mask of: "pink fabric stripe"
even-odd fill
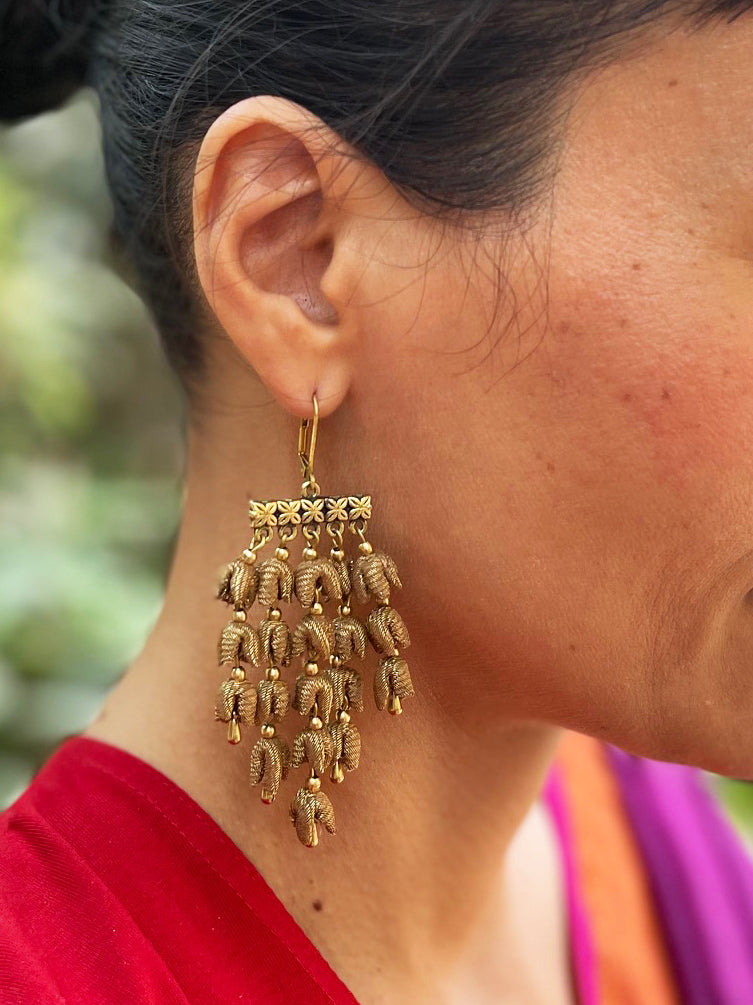
[[[542,792],[558,834],[565,881],[570,943],[570,956],[579,1005],[599,1005],[595,951],[592,933],[584,900],[581,894],[574,849],[574,840],[568,814],[560,765],[553,763]]]
[[[688,1005],[751,1005],[753,1001],[753,859],[727,818],[700,769],[639,758],[611,746],[607,750],[620,782],[623,798],[648,868],[658,909],[661,913],[679,979],[684,987],[683,1001]]]

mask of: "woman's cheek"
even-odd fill
[[[600,461],[614,473],[618,465],[645,489],[655,488],[675,492],[678,508],[695,497],[711,503],[721,482],[734,484],[748,495],[753,511],[753,270],[747,265],[747,283],[733,281],[718,265],[702,277],[694,273],[666,282],[673,295],[662,294],[662,288],[636,284],[592,290],[552,317],[548,358],[555,383],[569,392],[559,396],[573,411],[572,429],[593,463]],[[688,290],[682,298],[677,293],[678,287]]]

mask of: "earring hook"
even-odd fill
[[[313,467],[316,444],[319,410],[315,391],[312,396],[314,417],[301,419],[299,433],[298,452],[304,481],[303,486],[304,490],[311,488],[315,494],[319,491],[319,487],[314,476]]]

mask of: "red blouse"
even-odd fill
[[[121,749],[84,736],[68,739],[38,773],[30,789],[0,817],[0,1004],[5,1005],[230,1005],[235,1002],[274,1005],[357,1005],[356,1001],[248,859],[203,809],[160,771]]]
[[[236,1002],[263,1005],[358,1005],[354,998],[259,873],[221,828],[187,793],[151,765],[116,747],[84,736],[67,739],[40,770],[26,792],[0,816],[0,1005],[229,1005]],[[679,1001],[644,870],[601,743],[571,733],[563,744],[550,785],[567,879],[573,981],[584,1005],[675,1005]]]

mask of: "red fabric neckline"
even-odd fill
[[[7,933],[3,921],[14,924],[14,936],[35,940],[34,958],[41,963],[39,946],[46,946],[43,958],[51,984],[68,990],[93,979],[81,958],[82,946],[99,944],[113,932],[114,945],[99,948],[106,968],[114,955],[127,965],[122,972],[102,975],[102,988],[96,987],[98,1005],[121,1005],[124,1000],[194,1003],[262,1002],[266,1005],[358,1005],[355,999],[255,867],[213,819],[184,790],[157,769],[131,753],[94,738],[77,736],[66,739],[41,769],[28,790],[0,818],[3,868],[0,875],[0,943]],[[170,997],[124,997],[127,979],[137,979],[141,956],[157,953],[169,973]],[[54,1001],[93,1001],[88,983],[81,998],[72,993]],[[86,904],[84,931],[75,922],[79,902]],[[66,928],[50,944],[50,930]],[[121,816],[129,825],[118,829]]]

